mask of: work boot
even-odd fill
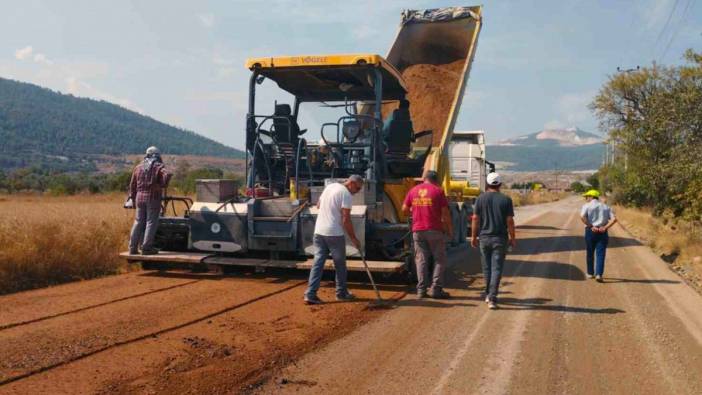
[[[450,298],[450,294],[442,289],[434,289],[430,292],[429,296],[432,298],[437,299],[448,299]]]
[[[339,301],[352,301],[356,299],[355,295],[354,295],[348,291],[342,294],[337,294],[336,296],[336,300]]]
[[[150,248],[146,249],[142,249],[141,254],[142,255],[157,255],[159,251],[158,249],[153,248]]]
[[[480,299],[484,300],[487,304],[490,300],[488,292],[483,291],[480,295]]]
[[[323,303],[323,301],[316,296],[318,295],[306,295],[305,294],[304,299],[305,304],[310,305],[318,305]]]
[[[131,250],[130,248],[129,253],[131,255],[139,255],[139,250],[137,249]]]

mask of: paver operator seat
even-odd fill
[[[399,107],[392,112],[387,121],[383,132],[385,143],[387,148],[386,152],[392,156],[406,157],[410,151],[414,132],[409,110],[409,102],[406,100],[400,100]]]
[[[305,133],[306,129],[301,131],[295,119],[292,115],[290,104],[275,104],[273,126],[275,138],[278,143],[287,143],[296,146],[299,136]]]

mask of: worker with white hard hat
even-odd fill
[[[516,241],[513,204],[512,199],[500,192],[502,181],[501,176],[495,172],[487,174],[487,185],[485,193],[481,194],[476,201],[471,228],[471,246],[480,249],[481,259],[485,282],[485,290],[480,298],[484,298],[490,309],[497,309],[497,297],[508,246],[516,247]]]
[[[596,278],[596,282],[603,282],[603,275],[605,263],[606,250],[609,240],[608,229],[615,224],[617,220],[613,212],[609,206],[600,201],[600,192],[594,189],[591,189],[582,195],[586,198],[586,203],[582,206],[580,214],[581,220],[585,225],[586,259],[587,274],[588,278]]]

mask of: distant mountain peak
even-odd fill
[[[603,141],[602,137],[592,133],[584,131],[576,127],[569,127],[558,129],[545,129],[538,132],[509,139],[499,141],[492,145],[503,146],[554,146],[573,147],[600,143]]]

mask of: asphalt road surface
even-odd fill
[[[613,229],[603,285],[585,278],[582,227],[577,217],[580,200],[570,199],[558,203],[520,208],[517,213],[519,246],[508,257],[499,300],[500,310],[490,311],[479,296],[483,284],[476,251],[463,249],[453,254],[447,289],[455,297],[445,301],[415,299],[410,288],[398,283],[382,285],[382,297],[395,300],[391,309],[377,310],[366,307],[375,294],[358,276],[350,287],[362,299],[353,303],[330,303],[312,307],[301,304],[306,272],[283,271],[260,274],[244,271],[228,276],[179,272],[138,272],[0,297],[0,394],[71,393],[223,393],[455,394],[649,393],[702,394],[702,299],[658,258],[619,227]],[[320,295],[325,301],[333,300],[333,284],[325,280]]]

